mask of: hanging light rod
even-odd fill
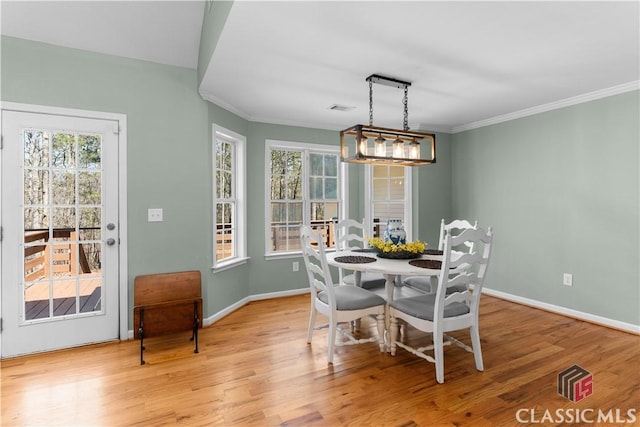
[[[411,82],[408,82],[389,77],[384,76],[376,74],[373,74],[365,79],[366,81],[387,86],[403,89],[407,88],[411,86]]]
[[[435,134],[409,131],[408,120],[408,89],[411,83],[397,79],[376,74],[372,74],[364,80],[369,83],[369,125],[355,125],[340,132],[341,158],[342,162],[413,166],[436,163],[435,140]],[[404,118],[402,130],[377,127],[373,125],[373,83],[389,86],[404,90],[403,105]],[[429,144],[428,149],[421,150],[421,143]]]

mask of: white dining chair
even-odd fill
[[[452,235],[456,235],[467,229],[476,229],[478,225],[477,219],[472,225],[468,220],[454,220],[449,223],[445,224],[445,220],[443,218],[441,221],[439,239],[438,249],[443,251],[444,247],[444,241],[445,233],[448,232]],[[473,243],[464,241],[463,245],[467,248],[464,248],[464,252],[470,253],[473,249]]]
[[[336,251],[360,250],[369,248],[366,231],[363,224],[353,219],[345,219],[335,224],[334,229],[334,239]],[[358,272],[349,272],[340,267],[338,270],[340,284],[360,286],[365,289],[384,289],[385,285],[385,279],[382,274],[367,272],[362,273]]]
[[[447,232],[453,236],[460,234],[463,231],[467,229],[476,229],[478,223],[476,220],[472,225],[469,221],[457,219],[446,224],[444,219],[441,220],[438,246],[438,250],[442,251],[444,247],[444,239]],[[433,293],[435,289],[435,281],[428,277],[414,276],[404,278],[403,284],[417,290],[427,293]],[[473,249],[473,243],[464,241],[456,250],[463,252],[470,253]]]
[[[381,352],[385,350],[384,335],[384,329],[385,299],[365,289],[355,286],[340,286],[333,283],[326,258],[324,242],[309,226],[301,226],[301,240],[304,263],[307,271],[310,288],[311,302],[310,318],[308,328],[307,343],[311,343],[314,329],[328,328],[328,342],[327,357],[328,363],[333,363],[334,351],[335,346],[359,344],[377,341]],[[339,323],[350,323],[358,319],[369,316],[374,316],[376,320],[377,337],[358,339],[346,329],[342,327]],[[317,312],[327,317],[329,323],[315,326]],[[349,340],[336,342],[337,331]]]
[[[389,310],[390,322],[390,353],[395,356],[396,348],[400,347],[436,365],[436,379],[438,383],[444,383],[444,345],[453,343],[474,354],[476,367],[479,372],[484,369],[482,357],[479,329],[479,305],[481,293],[491,253],[493,234],[491,227],[486,231],[480,228],[466,230],[456,236],[445,233],[442,264],[435,294],[427,294],[414,297],[396,299],[390,302]],[[398,323],[399,319],[422,331],[432,333],[432,344],[420,347],[404,343],[398,340]],[[463,329],[469,329],[472,347],[444,333]],[[468,241],[473,243],[474,252],[469,253],[459,253],[451,249]],[[464,265],[466,270],[451,277],[450,270]],[[463,289],[462,291],[446,292],[454,288]],[[427,353],[431,351],[433,355]]]

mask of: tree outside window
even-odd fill
[[[213,265],[214,269],[223,268],[246,261],[246,234],[245,189],[245,137],[216,125],[213,125],[213,192],[214,214]]]
[[[339,210],[339,190],[338,153],[333,151],[328,152],[310,147],[302,149],[297,148],[298,144],[285,143],[275,144],[269,144],[268,162],[269,180],[270,188],[268,206],[269,218],[267,244],[267,253],[286,253],[300,250],[300,225],[307,224],[321,232],[328,247],[333,247],[333,221],[337,219]]]

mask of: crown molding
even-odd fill
[[[219,98],[212,93],[207,91],[199,90],[199,94],[203,99],[212,103],[248,121],[252,121],[251,116],[243,111],[238,109],[234,106]]]
[[[431,132],[446,133],[450,134],[453,133],[453,128],[451,127],[439,125],[435,125],[424,123],[418,123],[417,127],[411,127],[412,130],[415,130],[423,132]]]
[[[558,101],[526,109],[463,125],[452,127],[452,133],[456,133],[479,128],[512,120],[546,112],[591,101],[640,89],[640,80],[638,80],[604,89],[595,91]]]
[[[637,90],[640,90],[640,80],[638,80],[608,88],[591,92],[573,97],[502,115],[458,126],[450,127],[422,123],[418,123],[417,127],[411,127],[420,131],[439,132],[453,134],[513,120],[562,108]],[[228,103],[209,92],[201,90],[199,92],[202,98],[250,122],[257,122],[280,125],[312,128],[316,129],[339,130],[338,128],[330,127],[319,128],[317,124],[298,122],[287,120],[275,120],[271,118],[254,117]]]

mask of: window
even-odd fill
[[[411,239],[411,230],[412,226],[411,219],[411,168],[400,166],[376,165],[366,165],[365,176],[365,221],[368,230],[372,230],[375,237],[383,236],[388,219],[399,219],[403,221],[407,235],[407,239]]]
[[[339,147],[268,140],[266,154],[267,187],[266,192],[267,219],[266,236],[266,255],[277,255],[300,251],[300,225],[306,224],[317,230],[321,230],[327,247],[333,247],[333,222],[337,220],[343,207],[340,201],[342,171],[339,167]]]
[[[214,269],[223,268],[246,261],[246,227],[245,196],[245,147],[246,141],[244,137],[214,124],[213,129],[213,184],[214,216],[213,265]]]

